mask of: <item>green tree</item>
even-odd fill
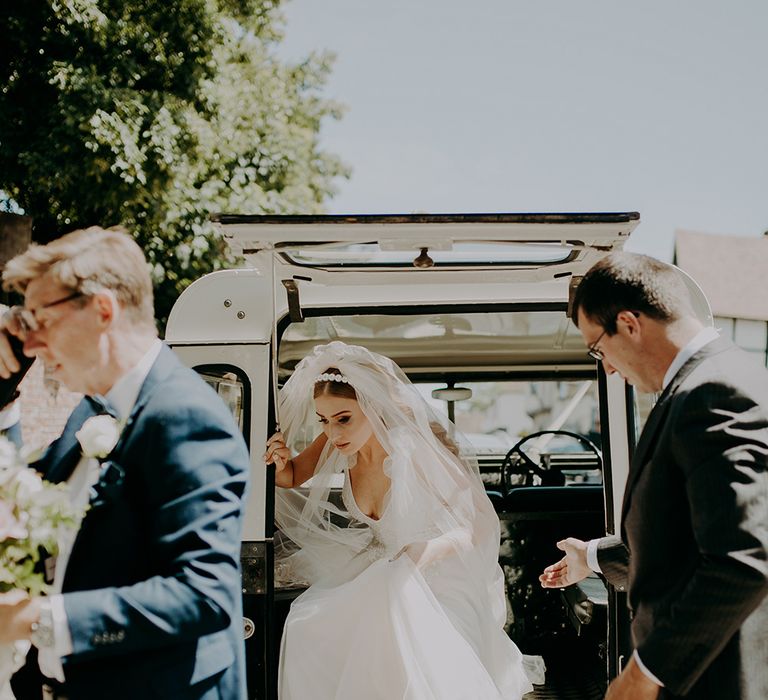
[[[319,131],[323,119],[340,117],[340,106],[321,95],[333,58],[326,53],[314,53],[298,64],[288,64],[275,56],[284,21],[275,0],[26,0],[2,4],[4,38],[0,45],[0,190],[34,219],[34,240],[45,242],[68,231],[93,224],[126,226],[142,245],[151,264],[156,284],[156,314],[163,323],[175,298],[195,277],[233,262],[207,218],[214,212],[263,213],[320,213],[337,177],[348,175],[339,159],[319,148]]]

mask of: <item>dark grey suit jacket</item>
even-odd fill
[[[722,338],[707,344],[686,363],[663,392],[648,419],[636,449],[624,497],[620,537],[604,538],[598,548],[598,561],[608,581],[616,586],[627,586],[632,614],[632,637],[642,662],[666,685],[661,697],[682,697],[700,700],[766,700],[768,696],[768,411],[768,373],[754,359]]]

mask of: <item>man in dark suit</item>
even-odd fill
[[[245,444],[228,410],[211,389],[156,338],[151,283],[143,253],[125,232],[93,228],[72,233],[45,246],[34,246],[6,266],[3,283],[25,294],[25,306],[7,319],[5,329],[23,338],[25,354],[38,356],[58,380],[86,395],[37,466],[51,482],[68,482],[72,502],[90,505],[78,532],[61,543],[50,596],[29,598],[13,592],[0,596],[0,642],[30,638],[37,649],[48,697],[82,700],[161,698],[180,700],[240,700],[246,696],[239,560],[243,503],[249,465]],[[0,334],[0,376],[16,369],[6,353],[7,336]],[[33,698],[28,668],[20,698]],[[90,420],[109,409],[115,417]]]
[[[602,362],[607,374],[616,372],[642,392],[661,392],[636,447],[624,496],[620,537],[608,537],[587,543],[571,538],[557,544],[566,554],[560,562],[546,568],[540,579],[544,587],[560,587],[580,581],[592,570],[600,571],[616,588],[627,589],[632,616],[633,657],[610,686],[606,698],[636,700],[685,697],[694,700],[766,700],[768,692],[768,372],[751,357],[696,320],[686,288],[674,268],[649,257],[628,253],[614,253],[595,265],[581,282],[574,299],[574,317],[591,355]]]

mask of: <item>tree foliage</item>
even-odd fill
[[[330,54],[314,53],[298,64],[289,64],[275,56],[283,21],[275,0],[26,0],[3,4],[4,41],[0,45],[0,189],[34,219],[34,239],[44,242],[73,229],[95,224],[127,226],[143,247],[154,271],[157,315],[163,321],[176,297],[191,280],[232,261],[207,218],[212,212],[267,213],[319,213],[337,178],[347,174],[342,163],[318,145],[322,119],[340,117],[340,106],[320,95],[332,64]]]

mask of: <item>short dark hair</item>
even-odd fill
[[[572,318],[577,327],[579,312],[601,326],[610,336],[616,332],[616,317],[623,310],[636,311],[663,322],[670,322],[688,316],[694,316],[689,292],[680,274],[673,266],[646,255],[621,251],[611,253],[596,263],[586,274],[576,289],[572,306]]]

